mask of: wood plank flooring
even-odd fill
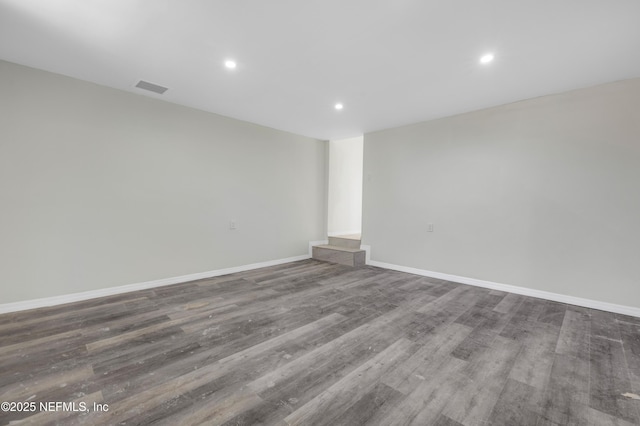
[[[0,401],[36,403],[34,412],[0,412],[0,424],[125,425],[361,425],[636,425],[640,424],[640,402],[622,394],[640,394],[640,319],[371,267],[357,268],[308,260],[209,279],[31,311],[0,315]],[[40,410],[40,402],[86,403],[87,411]],[[108,407],[108,411],[94,410],[94,402]]]

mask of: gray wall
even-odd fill
[[[372,245],[372,260],[630,306],[640,307],[640,79],[634,79],[503,106],[365,135],[363,222],[363,243]],[[434,233],[427,232],[427,223],[434,223]]]
[[[104,288],[302,255],[308,251],[308,241],[326,237],[326,142],[303,137],[132,94],[41,71],[0,61],[0,239],[1,303]],[[228,230],[230,219],[239,222],[237,231]]]

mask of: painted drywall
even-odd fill
[[[328,235],[334,235],[361,233],[362,207],[363,146],[363,137],[356,137],[347,139],[333,140],[329,141],[328,213]]]
[[[311,139],[38,70],[0,61],[0,266],[2,285],[0,304],[136,283],[302,255],[308,251],[308,241],[324,238],[326,230],[326,141]],[[237,230],[229,230],[229,221],[237,221]]]
[[[640,308],[640,131],[640,79],[633,79],[521,102],[437,120],[366,134],[364,140],[363,243],[371,246],[371,258],[376,261]],[[428,223],[434,223],[434,232],[428,232]]]

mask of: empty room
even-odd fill
[[[483,426],[640,425],[640,2],[633,0],[419,0],[376,1],[366,0],[0,0],[0,425],[396,425]]]

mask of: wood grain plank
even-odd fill
[[[262,352],[276,347],[286,342],[297,338],[305,333],[342,321],[343,317],[337,314],[332,314],[317,321],[262,343],[239,356],[234,356],[211,365],[207,365],[150,388],[142,392],[112,404],[109,414],[109,422],[120,422],[146,411],[149,411],[181,394],[197,388],[225,375],[235,368],[239,368],[249,356],[257,356]],[[94,420],[99,422],[106,416],[99,412]]]
[[[630,392],[632,388],[621,342],[592,335],[591,339],[590,364],[590,391],[589,406],[600,411],[633,423],[640,423],[640,418],[637,407],[637,402],[621,395]]]
[[[421,381],[415,389],[395,406],[388,410],[385,415],[374,419],[370,424],[382,426],[396,426],[412,424],[421,425],[432,424],[455,395],[470,382],[469,378],[461,373],[468,363],[453,357],[449,357],[446,362],[440,365],[427,380]]]
[[[0,392],[0,401],[23,401],[32,399],[39,393],[51,388],[58,388],[67,384],[87,379],[93,377],[94,373],[91,366],[82,366],[73,370],[60,373],[49,374],[49,375],[35,378],[29,381],[10,385],[2,388]]]
[[[332,424],[335,417],[343,413],[372,389],[383,374],[396,363],[409,355],[408,351],[414,344],[410,340],[402,338],[394,343],[371,359],[360,366],[303,406],[299,408],[283,420],[290,425],[314,424],[318,425],[327,424]]]
[[[591,322],[589,316],[575,311],[568,310],[565,314],[558,338],[556,349],[556,353],[585,359],[589,359],[590,338],[591,334],[590,329]]]
[[[539,414],[546,421],[561,425],[570,423],[576,419],[580,419],[585,408],[589,403],[589,374],[590,366],[588,360],[567,355],[555,354],[554,361],[547,385],[544,392]]]
[[[536,426],[539,419],[539,408],[542,396],[541,392],[533,387],[512,379],[508,379],[488,419],[487,424],[509,426],[513,425],[524,426]]]
[[[559,332],[557,328],[544,323],[535,323],[531,331],[522,342],[522,348],[509,374],[509,378],[530,386],[534,387],[541,393],[547,385],[554,361],[554,354],[557,344]]]
[[[502,392],[509,374],[521,349],[521,345],[516,341],[498,336],[493,341],[491,347],[481,352],[475,353],[466,366],[463,373],[470,380],[452,399],[442,412],[446,416],[465,425],[476,424],[482,424],[489,416],[494,406]]]
[[[435,334],[432,339],[423,344],[413,355],[383,376],[381,381],[396,390],[406,395],[410,394],[423,382],[428,380],[450,360],[452,351],[469,335],[472,330],[470,327],[458,324],[451,324],[442,331]]]
[[[379,382],[377,382],[373,389],[367,392],[349,408],[332,420],[332,424],[338,426],[352,426],[369,424],[385,414],[389,409],[397,404],[404,396],[395,390]]]
[[[28,424],[165,424],[286,425],[286,417],[294,423],[462,426],[495,424],[580,425],[639,425],[638,402],[621,396],[625,392],[640,394],[640,319],[368,266],[355,269],[309,259],[245,272],[23,312],[0,315],[0,396],[8,400],[98,402],[109,404],[109,412],[0,413],[0,425],[12,421]]]
[[[621,333],[621,339],[625,358],[627,365],[630,380],[633,393],[640,395],[640,323],[636,324],[629,322],[618,322]]]

